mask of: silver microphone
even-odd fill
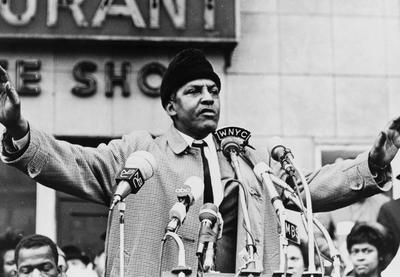
[[[185,219],[187,211],[191,205],[200,198],[204,189],[204,184],[200,177],[195,176],[191,176],[185,181],[183,186],[176,189],[175,191],[177,195],[178,202],[175,203],[169,212],[169,218],[170,220],[166,228],[166,232],[176,232],[178,228],[182,225]]]

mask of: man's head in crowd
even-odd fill
[[[216,130],[218,124],[220,112],[220,103],[219,94],[221,86],[220,80],[218,76],[214,71],[212,66],[201,51],[196,49],[185,49],[176,55],[169,65],[163,78],[160,90],[162,104],[164,108],[173,121],[176,128],[180,131],[196,139],[201,139],[205,137]]]
[[[85,269],[88,263],[89,263],[89,259],[83,252],[79,247],[72,245],[69,245],[62,247],[63,252],[64,251],[66,259],[69,269],[77,268],[81,269]]]
[[[56,244],[49,238],[45,236],[34,234],[36,235],[31,235],[24,238],[20,241],[15,250],[15,258],[19,277],[30,276],[43,276],[56,277],[60,276],[60,270],[58,266],[58,253]]]
[[[347,238],[347,247],[353,267],[354,276],[369,276],[367,277],[380,276],[381,272],[385,269],[395,255],[397,247],[393,242],[393,238],[386,228],[380,224],[375,222],[371,223],[367,222],[361,222],[355,224]]]
[[[104,250],[100,250],[95,257],[94,262],[94,268],[96,272],[99,277],[104,277],[105,271],[105,254]]]
[[[287,271],[292,274],[292,277],[301,277],[304,271],[307,269],[308,265],[308,259],[307,244],[303,241],[301,241],[300,245],[295,244],[293,243],[289,243],[287,251],[288,267]]]
[[[21,239],[22,236],[16,234],[12,232],[6,232],[5,234],[0,237],[0,266],[1,264],[0,273],[0,277],[13,277],[17,275],[17,269],[15,263],[14,256],[15,248],[18,243]]]

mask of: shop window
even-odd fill
[[[337,161],[337,160],[346,159],[351,159],[357,157],[357,155],[361,153],[363,149],[357,148],[343,148],[339,149],[333,148],[329,149],[329,148],[321,151],[321,165],[331,164]]]

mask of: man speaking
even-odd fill
[[[92,201],[109,206],[112,201],[116,175],[125,164],[130,154],[139,151],[148,151],[159,165],[137,194],[131,194],[126,197],[125,238],[125,276],[157,276],[160,251],[159,244],[168,221],[168,211],[176,201],[175,189],[182,185],[190,176],[199,176],[204,182],[204,194],[190,209],[179,232],[185,245],[187,264],[193,269],[197,269],[196,247],[199,226],[198,215],[202,203],[211,202],[218,206],[225,223],[222,239],[217,242],[216,270],[228,273],[236,272],[243,264],[238,254],[245,246],[244,234],[241,211],[238,207],[238,191],[235,173],[230,163],[220,150],[220,146],[213,136],[219,122],[221,84],[219,76],[215,73],[212,66],[200,50],[186,49],[177,54],[171,62],[163,78],[161,88],[161,103],[174,124],[162,135],[154,138],[148,131],[136,131],[96,148],[83,147],[56,140],[53,136],[36,129],[33,122],[28,123],[21,113],[21,102],[16,90],[10,83],[4,70],[0,71],[0,121],[6,128],[2,142],[2,161],[19,169],[43,185]],[[331,166],[326,166],[308,175],[315,210],[319,211],[338,208],[368,196],[390,189],[390,163],[400,147],[400,118],[391,123],[388,129],[380,133],[376,142],[368,153],[364,153],[353,160],[346,160]],[[279,264],[279,249],[275,215],[267,192],[258,181],[250,165],[239,157],[244,182],[250,186],[247,202],[254,239],[257,244],[256,268],[269,277]],[[107,235],[107,263],[106,276],[119,276],[119,257],[118,250],[119,238],[118,211],[110,215]],[[162,264],[162,270],[169,270],[176,266],[176,249],[168,246]],[[260,155],[246,146],[245,151],[250,161],[259,155],[266,162],[269,157]]]

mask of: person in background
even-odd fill
[[[400,242],[400,221],[399,217],[400,211],[400,198],[385,203],[381,208],[379,212],[377,221],[387,228],[393,235],[395,239],[397,244]],[[400,252],[397,248],[397,253],[393,260],[386,269],[382,272],[382,276],[385,277],[397,276],[399,274],[400,256]],[[396,178],[400,181],[400,174]]]
[[[303,241],[301,241],[300,244],[296,244],[289,242],[288,248],[287,251],[287,268],[288,266],[287,272],[292,274],[292,277],[301,277],[303,273],[308,267],[308,257],[307,244]]]
[[[94,269],[98,277],[104,277],[105,275],[106,257],[104,245],[106,237],[106,232],[103,232],[100,236],[101,241],[104,246],[100,251],[98,251],[93,261],[93,263]]]
[[[58,265],[61,271],[61,277],[67,277],[68,265],[66,258],[66,256],[62,249],[57,245],[58,257]]]
[[[347,247],[353,268],[346,276],[359,277],[380,277],[382,272],[388,265],[393,258],[397,250],[398,244],[394,243],[393,237],[389,231],[382,225],[376,222],[359,222],[354,225],[347,237]]]
[[[346,239],[351,229],[356,222],[373,222],[377,221],[379,211],[382,205],[391,200],[387,195],[383,194],[377,194],[367,198],[362,199],[348,206],[332,211],[324,213],[317,213],[316,217],[324,226],[328,231],[336,246],[340,253],[342,261],[345,267],[351,267],[351,262],[347,252]],[[325,255],[330,256],[327,244],[321,232],[317,229],[316,236],[316,240],[321,250]]]
[[[32,276],[33,277],[43,276],[50,277],[61,277],[61,270],[58,265],[58,253],[56,244],[49,238],[42,235],[34,234],[25,237],[17,244],[15,251],[15,259],[18,273],[18,277]]]
[[[74,245],[68,245],[61,248],[65,253],[66,260],[68,265],[67,277],[78,277],[82,276],[89,277],[97,277],[96,273],[93,269],[93,265],[90,261],[90,258],[78,247]]]
[[[13,277],[17,276],[17,271],[14,258],[15,248],[19,241],[21,240],[22,236],[18,235],[11,231],[6,231],[6,233],[1,236],[0,239],[0,277]]]
[[[96,272],[98,277],[104,277],[105,275],[105,254],[104,250],[102,250],[98,252],[94,259],[94,269]]]
[[[66,260],[69,267],[69,269],[77,268],[82,269],[86,268],[87,263],[88,265],[89,259],[86,255],[79,247],[72,245],[68,245],[63,247],[62,246],[62,250],[65,254]]]
[[[399,215],[400,211],[400,198],[398,199],[392,200],[384,204],[380,209],[378,214],[377,221],[383,225],[390,230],[395,237],[397,241],[400,241],[400,219]],[[399,175],[395,178],[399,180],[400,180],[400,175]]]

